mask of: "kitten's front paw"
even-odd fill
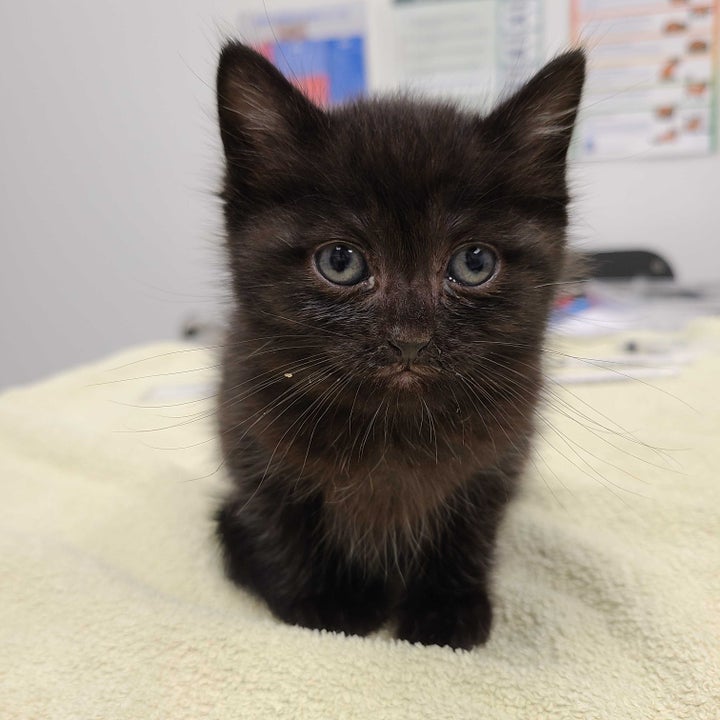
[[[427,645],[449,646],[453,648],[468,649],[483,643],[488,639],[492,622],[492,608],[488,597],[485,593],[470,597],[430,597],[426,599],[416,599],[402,608],[400,612],[397,637],[415,643]]]
[[[310,628],[344,632],[345,634],[364,636],[380,628],[387,619],[388,611],[385,604],[374,598],[352,598],[340,595],[324,594],[303,598],[276,613],[284,622]]]

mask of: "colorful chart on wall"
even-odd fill
[[[347,3],[304,10],[277,12],[240,17],[238,24],[243,34],[255,48],[272,62],[313,100],[322,105],[333,105],[362,95],[367,90],[366,73],[366,37],[364,4],[359,3]]]
[[[718,0],[571,0],[571,22],[573,38],[590,48],[590,62],[582,113],[577,138],[577,152],[581,158],[591,160],[618,158],[629,159],[705,154],[714,150],[714,115],[718,50],[717,45]]]

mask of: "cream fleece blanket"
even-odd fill
[[[223,579],[210,519],[223,485],[206,388],[216,362],[212,352],[175,344],[144,347],[0,397],[0,480],[2,487],[0,538],[0,718],[47,719],[315,718],[550,719],[720,718],[720,392],[720,322],[703,320],[683,336],[698,357],[673,378],[641,382],[598,383],[554,390],[541,430],[538,455],[502,530],[495,586],[497,621],[489,644],[469,653],[397,642],[383,633],[364,640],[285,626],[273,620],[264,607]],[[570,343],[570,354],[597,357],[608,348]]]

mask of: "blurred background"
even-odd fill
[[[3,247],[0,265],[0,388],[29,381],[134,344],[181,337],[186,328],[221,322],[226,301],[219,205],[214,194],[219,185],[221,154],[215,123],[213,87],[216,57],[225,37],[240,37],[255,44],[320,102],[334,103],[356,95],[409,87],[428,94],[448,95],[481,110],[560,50],[580,39],[591,52],[591,69],[581,122],[575,139],[571,177],[575,197],[572,241],[584,250],[649,249],[661,253],[684,288],[719,284],[720,162],[717,150],[717,2],[689,0],[472,0],[334,2],[299,0],[167,0],[110,2],[39,0],[0,4],[0,148],[0,241]]]

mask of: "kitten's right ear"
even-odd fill
[[[294,158],[319,138],[326,117],[322,110],[314,105],[297,89],[263,56],[239,42],[230,42],[223,49],[220,55],[217,77],[217,97],[220,132],[229,171],[238,170],[247,183],[253,176],[260,180],[271,177],[278,172],[291,171]]]
[[[586,58],[583,49],[577,49],[561,55],[550,61],[519,89],[488,115],[483,122],[487,136],[501,153],[503,169],[516,194],[540,198],[567,200],[566,175],[566,158],[575,123],[584,83]]]

